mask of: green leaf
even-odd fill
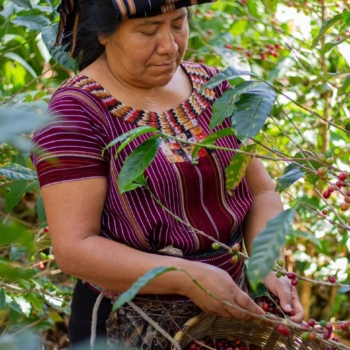
[[[30,0],[12,0],[13,3],[18,6],[24,8],[29,9],[33,9],[32,5],[31,4]]]
[[[350,292],[350,284],[349,286],[345,286],[338,289],[338,294],[344,294]]]
[[[248,71],[240,70],[236,69],[232,67],[228,67],[228,68],[214,76],[214,77],[210,79],[210,81],[203,85],[200,91],[201,92],[205,90],[207,88],[213,88],[217,86],[222,82],[226,80],[230,80],[238,77],[245,76],[252,76],[256,77],[257,76],[253,73]]]
[[[4,247],[16,244],[18,245],[25,246],[29,248],[31,247],[34,241],[34,237],[32,233],[24,226],[19,224],[12,221],[7,221],[5,222],[0,222],[0,247]]]
[[[47,26],[50,24],[50,20],[47,18],[41,15],[33,15],[31,16],[18,16],[13,19],[12,18],[12,23],[16,25],[23,26],[31,30],[37,31],[41,31]]]
[[[232,116],[234,107],[234,103],[233,102],[235,97],[235,93],[233,89],[229,89],[224,92],[222,96],[216,100],[213,106],[213,110],[212,115],[210,122],[210,130],[212,130],[217,126],[221,125],[225,118]]]
[[[285,244],[286,236],[290,230],[290,226],[293,221],[295,213],[295,208],[291,208],[280,213],[275,217],[267,222],[266,228],[259,232],[259,235],[253,240],[252,249],[252,255],[248,263],[248,277],[253,289],[255,289],[257,285],[273,268],[276,260],[279,256],[281,246]]]
[[[205,147],[205,145],[214,145],[217,140],[224,137],[229,136],[235,135],[233,128],[225,128],[214,132],[201,141],[200,143]],[[198,151],[201,149],[201,146],[195,146],[192,152],[192,157],[193,159],[197,158]]]
[[[161,141],[158,136],[152,136],[147,140],[143,143],[138,146],[126,159],[121,170],[119,175],[118,182],[119,189],[122,193],[128,191],[128,186],[134,182],[138,177],[140,177],[156,156]]]
[[[3,55],[3,57],[5,57],[13,61],[15,61],[22,65],[33,77],[33,78],[37,78],[37,75],[33,68],[21,57],[17,54],[12,52],[10,52]]]
[[[46,222],[46,214],[45,210],[42,196],[40,196],[37,201],[36,205],[38,217],[40,224],[44,224],[42,223]]]
[[[23,267],[19,267],[15,266],[11,263],[7,263],[3,261],[0,261],[0,275],[3,280],[11,281],[15,281],[21,279],[28,279],[32,277],[34,272],[30,269],[24,269]]]
[[[0,289],[0,311],[1,311],[5,308],[6,304],[6,296],[4,291],[1,287]]]
[[[17,247],[11,247],[10,250],[9,257],[11,261],[17,261],[21,259],[27,252],[27,247],[24,247],[21,246]]]
[[[305,174],[301,169],[300,167],[295,164],[290,164],[285,168],[283,176],[277,179],[276,192],[281,192],[297,181],[305,175]]]
[[[315,237],[312,233],[303,231],[295,231],[293,230],[289,232],[288,236],[299,237],[301,237],[310,241],[316,245],[317,247],[322,248],[322,246],[320,240]]]
[[[12,164],[5,166],[0,166],[0,175],[5,176],[7,179],[12,180],[36,180],[37,176],[36,172],[26,167],[24,167],[20,165],[12,163]]]
[[[257,286],[255,290],[250,289],[249,292],[250,297],[253,299],[265,296],[270,297],[270,295],[267,288],[266,287],[264,283],[260,282]]]
[[[139,136],[148,133],[159,133],[159,130],[155,128],[147,126],[142,126],[135,129],[133,129],[121,135],[112,141],[103,149],[102,154],[103,155],[106,150],[111,147],[115,145],[119,142],[123,142],[122,143],[118,148],[116,153],[115,158],[117,158],[117,154],[119,154],[121,150],[125,148],[129,143]]]
[[[348,75],[344,78],[343,85],[339,88],[338,92],[338,96],[344,93],[349,92],[350,92],[350,74]]]
[[[51,26],[47,26],[42,29],[42,38],[44,43],[53,59],[59,64],[68,69],[74,71],[77,69],[77,64],[75,60],[70,57],[69,53],[64,51],[59,47],[54,47],[56,39],[56,35],[58,27],[58,24],[55,24]]]
[[[226,175],[226,188],[229,193],[237,187],[245,175],[246,170],[253,158],[253,154],[256,149],[256,144],[250,144],[252,145],[247,145],[240,148],[243,151],[247,152],[252,153],[252,155],[245,154],[239,153],[235,154],[231,159],[229,166],[225,169]]]
[[[178,270],[174,267],[157,267],[149,271],[142,276],[125,292],[120,295],[116,301],[113,306],[112,311],[114,311],[121,307],[126,303],[132,300],[137,294],[141,288],[142,288],[157,277],[167,272],[171,271],[175,271]]]
[[[248,91],[253,89],[254,87],[258,87],[262,84],[264,87],[264,84],[260,82],[256,81],[245,81],[238,84],[233,88],[226,90],[223,95],[214,102],[213,108],[213,112],[210,123],[210,128],[211,130],[215,127],[221,124],[225,118],[232,116],[235,107],[234,105],[234,101],[240,94]]]
[[[15,206],[19,203],[24,193],[27,186],[27,180],[20,180],[7,185],[6,187],[4,195],[7,213],[11,212]]]
[[[338,41],[332,42],[330,42],[326,43],[320,52],[322,54],[324,54],[332,50],[333,48],[346,41],[349,39],[349,36],[347,36]]]
[[[317,44],[321,38],[326,32],[329,28],[331,28],[334,24],[343,19],[343,14],[339,14],[332,18],[325,20],[317,36],[313,41],[312,45],[313,49]]]
[[[270,86],[265,83],[261,83],[258,85],[254,86],[254,88],[244,93],[242,93],[235,103],[235,111],[231,119],[233,128],[235,129],[237,136],[240,140],[244,141],[258,134],[264,125],[266,120],[268,117],[275,102],[276,97],[276,93]]]

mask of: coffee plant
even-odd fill
[[[190,39],[185,59],[220,68],[221,72],[207,86],[215,86],[227,78],[232,86],[214,105],[211,127],[214,131],[229,116],[235,133],[245,144],[240,150],[228,150],[239,166],[232,167],[232,174],[227,177],[227,191],[231,191],[240,180],[241,170],[248,166],[253,156],[263,160],[283,200],[285,211],[270,221],[254,242],[250,259],[239,249],[213,240],[213,248],[226,247],[234,264],[239,259],[246,258],[253,296],[266,303],[268,315],[273,298],[258,282],[272,269],[278,276],[287,275],[297,288],[305,311],[305,338],[324,337],[328,339],[337,338],[344,343],[349,336],[349,298],[350,168],[350,2],[321,0],[278,1],[274,0],[242,0],[238,1],[221,1],[192,9]],[[68,338],[57,336],[69,317],[69,305],[74,279],[61,273],[55,262],[37,177],[29,156],[31,132],[45,120],[45,113],[51,94],[67,78],[77,72],[75,62],[65,53],[53,47],[59,17],[55,9],[59,0],[0,0],[0,276],[0,334],[7,337],[29,331],[44,333],[46,345],[65,348]],[[134,137],[152,132],[152,137],[129,157],[120,175],[120,190],[126,191],[142,186],[148,190],[147,183],[142,174],[153,158],[149,157],[142,164],[135,162],[135,154],[151,146],[157,151],[160,139],[169,137],[156,130],[144,127],[120,137],[115,143],[126,143]],[[202,146],[215,149],[215,140],[233,133],[231,128],[210,135],[194,148],[194,157]],[[278,264],[278,246],[285,244],[287,261]],[[137,293],[140,282],[121,299],[117,307]],[[161,268],[148,274],[141,284],[168,270]],[[291,327],[276,323],[282,334],[287,333]]]

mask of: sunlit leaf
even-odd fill
[[[112,311],[114,311],[121,307],[126,303],[131,300],[137,295],[141,288],[142,288],[157,277],[167,272],[178,270],[174,267],[157,267],[149,271],[141,277],[125,292],[120,295],[116,301],[113,306]]]
[[[21,279],[28,279],[33,276],[33,271],[30,269],[24,269],[23,267],[19,267],[15,266],[11,263],[3,262],[5,261],[0,261],[0,275],[3,280],[8,281],[15,281]]]
[[[330,42],[326,43],[320,52],[323,54],[324,54],[332,50],[333,48],[346,41],[349,39],[349,36],[346,36],[338,41]]]
[[[128,186],[134,182],[146,169],[151,163],[155,157],[162,139],[152,136],[147,140],[136,148],[126,159],[120,172],[118,180],[118,184],[120,192],[124,192],[128,190]]]
[[[5,176],[7,179],[12,180],[36,180],[37,176],[36,172],[30,169],[17,164],[12,163],[8,165],[0,167],[0,175]]]
[[[5,57],[13,61],[15,61],[22,65],[33,77],[33,78],[37,78],[37,75],[33,68],[29,65],[30,64],[17,54],[12,52],[10,52],[3,55],[3,57]]]
[[[256,144],[250,144],[252,145],[247,145],[240,148],[243,151],[251,153],[251,155],[247,154],[237,153],[232,157],[229,165],[226,169],[226,187],[227,191],[231,191],[235,189],[240,183],[245,175],[246,170],[253,158],[253,155],[256,149]]]
[[[253,240],[251,257],[248,263],[248,275],[249,281],[254,290],[257,285],[273,268],[276,260],[280,254],[280,248],[285,244],[286,236],[290,230],[290,226],[293,221],[295,213],[295,207],[282,212],[272,219],[268,221],[266,228],[259,232],[259,235]]]
[[[339,88],[338,92],[338,96],[347,92],[350,92],[350,74],[348,75],[344,78],[344,80],[342,86]]]
[[[283,176],[277,179],[276,190],[277,192],[281,192],[290,186],[301,178],[306,174],[302,171],[300,167],[294,164],[290,164],[285,168]]]
[[[322,25],[322,26],[318,34],[314,40],[313,39],[312,47],[315,47],[321,38],[327,31],[329,29],[336,23],[342,20],[343,18],[343,14],[338,14],[340,15],[337,15],[332,18],[326,19]]]

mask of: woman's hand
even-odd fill
[[[231,307],[212,297],[203,291],[197,286],[192,283],[189,284],[188,289],[185,294],[188,297],[205,312],[214,316],[226,318],[237,318],[243,320],[247,320],[253,318],[247,313],[243,311],[246,310],[257,315],[265,315],[264,311],[243,291],[235,283],[227,272],[211,265],[202,264],[200,275],[196,275],[196,279],[200,285],[220,299],[230,303],[238,308]]]
[[[266,285],[267,289],[275,295],[280,299],[280,305],[283,311],[289,313],[293,308],[295,312],[295,315],[290,317],[289,319],[294,322],[299,323],[303,320],[304,316],[304,311],[302,306],[300,303],[297,291],[295,287],[291,284],[291,280],[284,276],[280,278],[276,278],[276,273],[272,271],[263,280],[264,284]]]

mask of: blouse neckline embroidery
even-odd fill
[[[81,89],[101,99],[111,114],[129,123],[135,124],[138,126],[152,126],[169,135],[176,135],[184,132],[192,128],[197,125],[197,118],[212,104],[215,99],[215,90],[208,88],[201,92],[200,91],[203,85],[210,80],[210,76],[201,64],[183,61],[181,64],[188,76],[192,84],[192,92],[191,96],[181,103],[165,112],[157,112],[135,109],[120,102],[109,93],[98,83],[94,80],[82,75],[78,75],[65,81],[60,88],[65,88],[72,87]]]

